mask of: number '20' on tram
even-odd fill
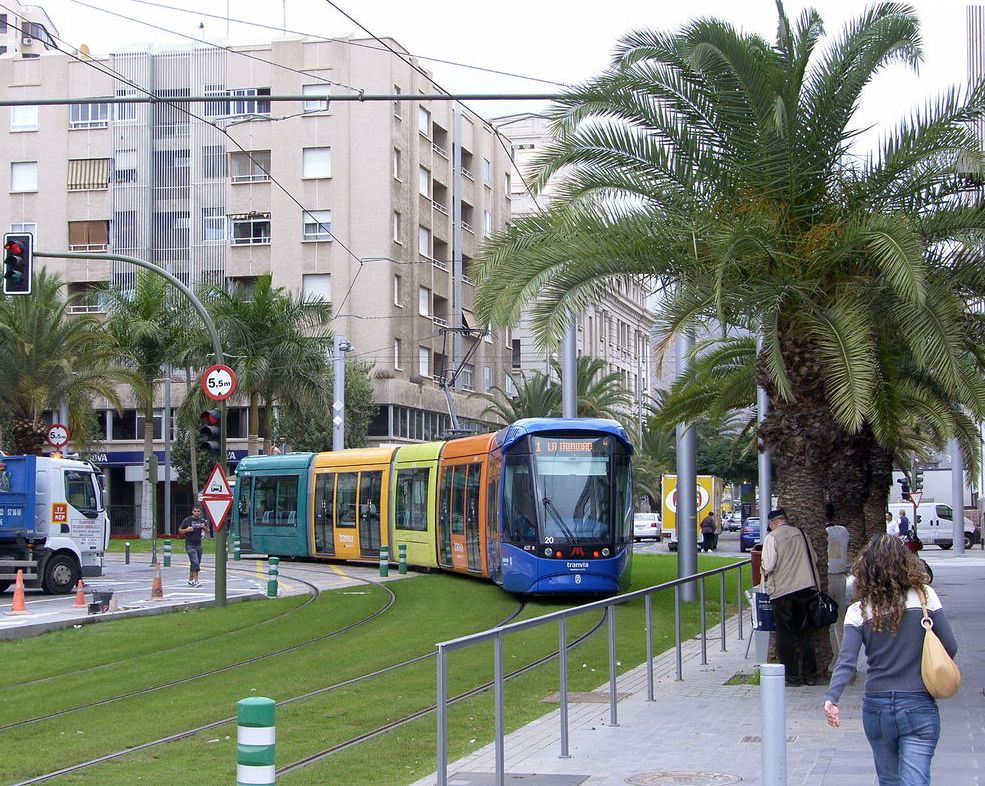
[[[608,419],[524,419],[493,433],[407,446],[243,458],[237,470],[234,522],[243,550],[279,556],[378,561],[382,545],[389,546],[392,561],[404,545],[409,565],[488,578],[510,592],[525,594],[613,594],[628,587],[632,549],[632,501],[631,444],[622,426]]]

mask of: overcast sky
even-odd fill
[[[697,16],[716,16],[773,40],[777,26],[774,0],[692,0],[688,3],[665,0],[609,0],[591,5],[540,0],[494,0],[485,4],[446,0],[338,0],[337,5],[373,34],[392,37],[417,56],[445,59],[567,84],[582,81],[605,66],[615,42],[624,33],[637,28],[675,29]],[[227,25],[225,17],[323,36],[367,35],[324,0],[167,0],[167,9],[127,0],[34,0],[48,11],[62,38],[75,46],[86,42],[95,55],[147,43],[175,43],[189,40],[96,10],[100,8],[213,42],[256,43],[280,36],[281,32],[232,22]],[[861,125],[877,124],[898,117],[954,85],[966,83],[965,2],[950,0],[919,1],[913,4],[921,18],[925,56],[918,76],[896,66],[873,82],[861,116]],[[549,84],[490,75],[479,71],[426,62],[440,84],[453,92],[541,92],[553,89]],[[785,7],[793,20],[804,7],[813,5],[823,17],[829,36],[839,34],[846,19],[856,16],[864,5],[856,0],[820,0],[814,4],[790,0]],[[484,116],[539,108],[531,103],[473,106]],[[203,16],[202,12],[219,15],[222,20]]]

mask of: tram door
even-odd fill
[[[239,538],[241,550],[246,553],[253,552],[252,533],[252,519],[251,515],[252,486],[253,480],[251,476],[245,475],[237,479],[236,494],[237,504],[235,513],[236,517],[235,528]]]
[[[358,524],[360,544],[362,556],[379,556],[381,543],[381,522],[380,513],[381,507],[382,471],[362,471],[360,475],[358,505]]]
[[[335,548],[336,556],[343,559],[358,559],[360,555],[360,549],[357,526],[358,473],[337,473],[336,478],[335,503],[334,507],[335,517]]]
[[[479,537],[479,494],[481,465],[477,464],[445,466],[441,472],[438,525],[439,529],[439,563],[443,566],[465,571],[481,572],[481,547]]]
[[[313,519],[314,523],[314,554],[328,556],[335,556],[334,516],[335,475],[331,473],[322,473],[316,475]]]

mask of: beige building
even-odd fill
[[[438,92],[410,58],[397,57],[370,40],[285,40],[227,51],[212,46],[119,53],[106,57],[70,56],[48,50],[21,32],[27,24],[51,24],[39,9],[24,9],[24,19],[7,18],[7,53],[0,56],[0,80],[6,97],[24,99],[91,98],[82,104],[7,107],[0,114],[0,136],[7,188],[0,187],[0,208],[13,231],[32,231],[41,250],[111,251],[154,261],[188,283],[250,283],[263,273],[272,272],[274,285],[333,302],[333,330],[352,343],[352,356],[373,363],[374,398],[381,408],[370,433],[377,444],[438,438],[449,426],[448,406],[439,381],[461,366],[453,401],[466,427],[484,408],[467,394],[506,383],[511,347],[509,335],[485,332],[472,313],[474,286],[468,271],[478,246],[509,219],[509,155],[484,121],[450,101],[334,101],[327,96],[421,94]],[[101,312],[94,289],[109,281],[126,288],[137,270],[123,263],[46,260],[46,266],[65,279],[80,311]],[[140,419],[134,409],[120,415],[104,410],[106,455],[113,485],[138,480]],[[231,452],[245,453],[245,417],[234,407],[228,419]],[[166,102],[109,104],[102,97],[140,97],[150,93]],[[305,101],[276,102],[269,97],[310,95]],[[212,96],[232,101],[187,101],[194,96]]]
[[[648,292],[643,281],[627,278],[615,279],[611,288],[604,298],[580,315],[577,327],[577,353],[600,358],[606,362],[606,372],[621,374],[625,385],[637,401],[648,394],[647,380],[650,368],[650,331],[655,317],[646,307]],[[525,113],[493,119],[493,123],[512,143],[513,164],[518,171],[511,180],[511,195],[514,217],[531,214],[548,205],[552,195],[550,185],[533,198],[527,189],[528,172],[532,161],[550,139],[549,121],[542,115]],[[525,313],[512,335],[511,350],[511,365],[514,373],[529,373],[537,371],[553,374],[551,359],[559,359],[558,348],[545,348],[539,345],[532,330],[529,313]]]

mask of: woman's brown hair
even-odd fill
[[[921,590],[928,581],[928,577],[916,556],[895,535],[881,534],[872,538],[857,557],[852,569],[855,580],[854,597],[860,604],[864,619],[870,619],[874,630],[879,631],[887,629],[894,634],[899,629],[906,606],[906,596],[909,589]]]

